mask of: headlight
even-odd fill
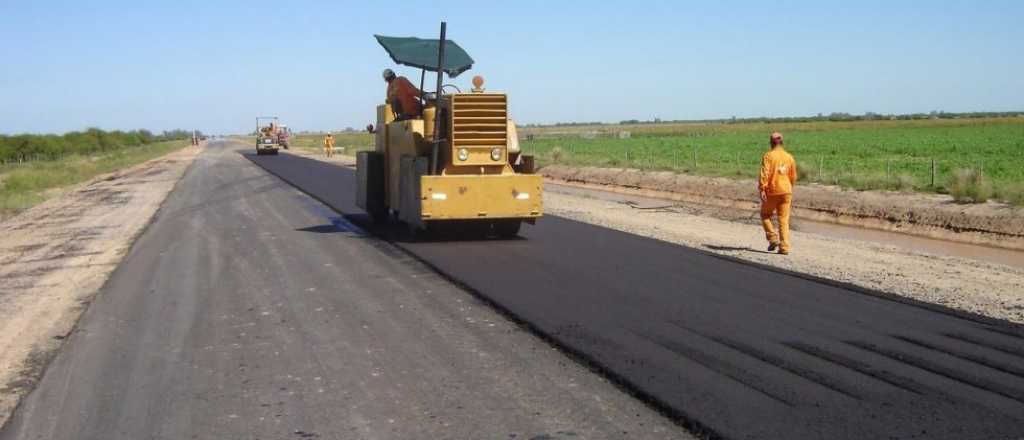
[[[458,150],[458,158],[460,161],[464,161],[468,160],[468,151],[466,148],[462,148]]]
[[[501,148],[495,148],[491,150],[491,156],[492,160],[497,161],[501,160],[502,152]]]

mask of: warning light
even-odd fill
[[[473,89],[471,90],[478,93],[483,91],[484,77],[477,75],[472,78]]]

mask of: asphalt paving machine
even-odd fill
[[[454,42],[445,38],[446,25],[442,22],[439,40],[374,36],[396,63],[421,68],[420,91],[428,71],[437,73],[435,92],[421,95],[422,115],[409,118],[399,118],[388,103],[376,106],[376,126],[369,127],[375,134],[375,150],[357,153],[357,204],[379,223],[393,218],[408,225],[411,232],[453,233],[458,235],[511,237],[517,235],[523,222],[534,224],[542,215],[543,176],[534,174],[534,160],[520,151],[514,123],[508,116],[508,98],[507,94],[484,91],[482,77],[473,77],[473,90],[464,93],[456,86],[443,83],[443,76],[455,77],[472,67],[473,61],[465,51]]]

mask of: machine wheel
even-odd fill
[[[384,224],[389,220],[390,216],[387,209],[375,209],[368,212],[371,219],[374,224]]]
[[[511,238],[517,236],[521,228],[522,221],[518,219],[512,220],[501,220],[494,223],[494,231],[497,236],[503,238]]]
[[[263,152],[259,149],[257,149],[256,154],[259,155],[263,155]]]

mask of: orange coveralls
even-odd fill
[[[405,76],[399,76],[388,83],[387,92],[387,102],[391,105],[393,110],[398,116],[407,118],[420,116],[422,113],[422,108],[419,99],[421,93]]]
[[[327,135],[323,140],[325,155],[328,157],[332,157],[333,155],[334,139],[332,135]]]
[[[790,249],[789,232],[789,219],[791,210],[793,185],[797,179],[797,170],[794,158],[779,145],[763,155],[758,186],[759,193],[766,193],[766,198],[762,201],[761,212],[762,225],[769,243],[778,244],[781,253],[788,253]],[[771,218],[776,211],[778,213],[779,233],[776,233],[772,223]]]

